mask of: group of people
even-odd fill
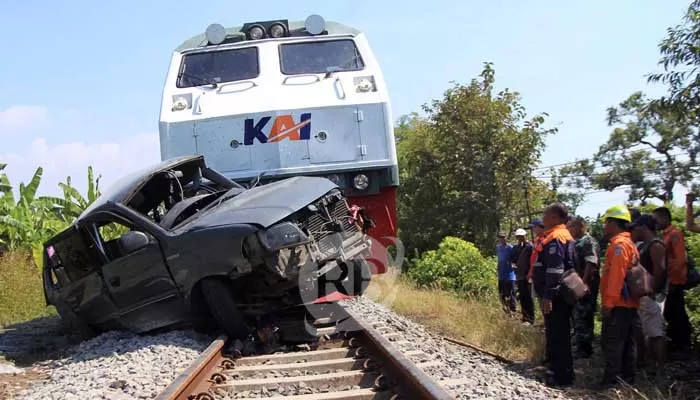
[[[515,233],[517,244],[510,245],[505,234],[500,232],[497,246],[499,295],[504,309],[509,313],[517,311],[516,300],[519,300],[523,325],[535,323],[535,296],[544,319],[546,384],[560,387],[570,386],[574,381],[573,358],[588,358],[593,354],[594,322],[600,293],[600,308],[602,323],[601,344],[605,365],[601,387],[615,385],[620,379],[632,384],[638,368],[645,368],[651,373],[659,372],[668,352],[681,355],[689,349],[691,342],[691,328],[684,301],[689,262],[683,233],[671,224],[671,213],[667,207],[658,207],[650,214],[641,214],[638,210],[620,206],[609,207],[602,218],[605,239],[608,245],[601,269],[599,242],[588,233],[586,219],[570,214],[562,203],[553,203],[544,210],[542,218],[531,222],[532,242],[528,241],[526,229],[518,229]],[[627,278],[629,271],[638,264],[648,272],[651,290],[636,298]],[[689,210],[687,221],[689,230],[700,232],[700,226],[692,226],[692,198],[688,196]],[[578,292],[573,282],[580,282]]]

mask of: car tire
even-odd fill
[[[54,305],[60,317],[64,329],[67,334],[76,336],[80,340],[85,340],[97,336],[98,331],[84,321],[81,317],[77,315],[69,305],[61,302]]]
[[[218,325],[230,339],[245,339],[249,333],[249,329],[242,314],[237,307],[233,294],[229,285],[224,279],[218,278],[207,278],[202,281],[201,285],[202,293],[212,315]]]

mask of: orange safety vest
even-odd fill
[[[668,264],[668,273],[670,284],[675,285],[684,285],[687,280],[687,263],[683,233],[672,225],[671,225],[663,231],[663,237],[666,248]]]
[[[625,299],[622,295],[627,270],[632,267],[634,260],[639,260],[639,253],[637,248],[631,239],[630,233],[626,232],[622,232],[611,238],[609,247],[606,252],[606,257],[600,283],[600,290],[602,302],[602,306],[609,309],[616,307],[638,308],[640,303],[638,299]]]

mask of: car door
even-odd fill
[[[69,308],[89,324],[105,326],[118,320],[118,309],[105,287],[100,272],[101,257],[98,250],[84,229],[74,226],[55,238],[45,246],[45,256],[44,285],[47,301],[60,309]]]
[[[163,257],[159,242],[148,228],[133,223],[123,216],[113,212],[100,212],[89,220],[104,257],[104,264],[100,267],[106,287],[120,311],[122,324],[135,331],[146,331],[178,322],[182,319],[182,307],[177,288]],[[120,244],[120,239],[135,232],[144,237],[144,242],[127,252]]]

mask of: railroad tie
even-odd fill
[[[229,380],[221,384],[212,385],[213,389],[224,389],[230,393],[234,393],[242,391],[250,391],[263,388],[269,389],[287,385],[288,386],[303,385],[307,387],[318,389],[342,385],[347,386],[373,387],[375,381],[379,375],[378,373],[369,372],[365,372],[361,370],[355,370],[351,371],[346,371],[315,375],[253,379]]]

